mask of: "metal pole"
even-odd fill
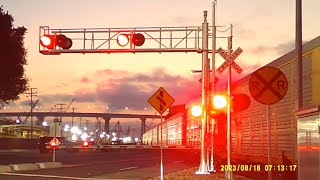
[[[202,105],[205,110],[201,118],[201,144],[200,165],[199,170],[195,173],[198,174],[209,174],[209,171],[208,166],[206,160],[206,149],[205,142],[207,131],[207,116],[206,112],[207,106],[207,102],[208,82],[209,74],[208,69],[209,71],[208,65],[209,67],[208,56],[208,28],[207,15],[207,11],[204,11],[204,21],[202,24]]]
[[[270,111],[270,105],[267,105],[267,125],[268,133],[267,131],[268,135],[268,165],[271,165],[271,126]],[[272,172],[270,171],[268,171],[268,180],[272,180]]]
[[[230,109],[231,91],[231,64],[229,64],[228,67],[228,88],[227,97],[228,101],[227,112],[227,163],[228,167],[230,167],[231,145],[231,136],[230,138],[231,132],[231,113]],[[228,36],[228,54],[229,58],[231,56],[232,44],[232,34],[229,38]],[[226,171],[226,178],[227,180],[231,180],[233,179],[232,175],[232,171]],[[232,25],[231,28],[232,30]]]
[[[33,139],[33,98],[32,100],[33,94],[33,90],[32,92],[33,88],[29,89],[31,90],[31,95],[30,104],[31,110],[30,111],[31,115],[30,113],[31,117],[30,116],[31,119],[31,139]]]
[[[296,55],[297,73],[297,104],[297,109],[295,110],[299,110],[303,105],[302,86],[302,3],[301,1],[303,0],[296,0],[296,46],[295,44],[296,51]]]
[[[160,114],[161,118],[160,116],[161,121],[160,126],[161,131],[160,136],[160,143],[161,141],[160,148],[160,156],[161,160],[160,165],[160,171],[161,175],[160,173],[160,179],[163,180],[163,156],[162,141],[162,114]]]
[[[216,42],[216,33],[215,16],[215,7],[217,2],[218,1],[214,0],[212,6],[212,58],[211,73],[212,89],[211,93],[215,93],[215,60]],[[209,171],[211,172],[215,172],[214,163],[214,122],[215,122],[213,118],[211,121],[211,153]]]
[[[302,0],[296,0],[296,35],[295,39],[296,59],[296,67],[297,71],[296,80],[297,87],[295,88],[297,89],[296,93],[296,108],[295,106],[296,111],[297,111],[303,107],[303,100],[302,81],[302,33]],[[298,152],[298,151],[297,147],[295,152],[298,160],[298,175],[297,179],[301,179],[301,174],[300,172],[302,168],[300,168],[301,166],[300,160]],[[296,117],[297,119],[297,123],[298,121],[298,117]],[[296,123],[296,128],[298,127]]]
[[[56,147],[54,147],[53,152],[53,162],[55,162],[56,156]],[[57,123],[55,121],[54,123],[54,139],[56,139],[56,127]],[[55,143],[56,143],[56,142],[55,141]]]

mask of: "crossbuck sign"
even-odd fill
[[[239,47],[229,56],[228,52],[224,51],[221,47],[216,51],[225,59],[225,61],[217,70],[218,73],[220,74],[230,65],[234,70],[240,74],[243,71],[241,67],[233,61],[244,51]]]

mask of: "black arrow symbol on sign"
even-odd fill
[[[163,91],[160,91],[160,97],[159,95],[156,97],[159,101],[161,103],[160,106],[160,111],[163,111],[163,106],[166,106],[167,105],[165,101],[163,99]]]

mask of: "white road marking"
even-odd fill
[[[135,169],[139,167],[136,166],[132,166],[134,167],[131,167],[119,169],[120,171],[124,170]]]

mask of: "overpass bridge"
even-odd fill
[[[141,137],[145,132],[146,124],[146,120],[149,119],[159,119],[162,117],[158,115],[154,115],[134,114],[126,114],[106,113],[92,113],[72,112],[21,112],[0,112],[0,117],[25,117],[30,116],[28,117],[34,116],[36,117],[39,124],[40,124],[44,121],[45,117],[85,117],[96,118],[98,122],[99,117],[100,118],[104,119],[105,123],[104,130],[107,134],[110,134],[110,121],[112,118],[116,118],[129,119],[136,118],[141,120]]]

